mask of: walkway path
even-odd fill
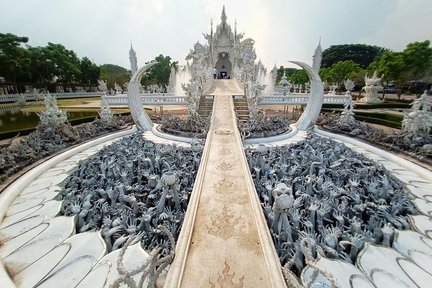
[[[232,95],[243,94],[233,80],[216,80],[213,89],[214,100],[212,124],[208,134],[198,174],[176,250],[176,257],[171,267],[165,287],[235,287],[277,287],[286,287],[281,273],[279,261],[275,252],[251,177],[249,172],[235,118]]]

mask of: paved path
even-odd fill
[[[232,97],[233,94],[242,94],[234,80],[218,80],[213,87],[214,102],[212,123],[205,146],[202,161],[189,205],[186,217],[176,250],[176,257],[169,273],[165,287],[286,287],[280,270],[279,261],[274,251],[273,246],[248,168],[236,122]]]

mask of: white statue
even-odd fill
[[[107,93],[108,89],[107,88],[107,83],[103,80],[97,80],[98,82],[98,89],[99,91]]]
[[[175,91],[176,81],[176,70],[174,66],[172,66],[169,78],[169,83],[167,88],[167,92],[169,93],[173,93]]]
[[[111,123],[112,123],[113,118],[113,114],[105,98],[103,97],[101,97],[101,106],[99,114],[100,118],[102,122],[103,123],[107,125]]]
[[[115,94],[122,94],[123,91],[121,87],[116,83],[114,83]]]
[[[405,115],[402,124],[402,131],[414,134],[418,134],[420,132],[424,133],[429,134],[432,128],[432,117],[429,113],[432,107],[432,102],[427,95],[427,91],[425,91],[420,98],[415,100],[412,105],[413,111]]]
[[[357,102],[370,103],[380,103],[383,101],[382,100],[378,98],[378,91],[382,90],[383,88],[381,85],[381,79],[383,78],[383,74],[379,79],[377,75],[377,74],[376,70],[371,78],[368,78],[367,73],[365,76],[365,86],[362,88],[364,89],[366,93],[364,98],[361,99]]]
[[[46,131],[52,131],[61,125],[67,123],[67,114],[63,111],[58,108],[56,99],[48,92],[48,93],[44,95],[45,110],[40,113],[37,113],[40,119],[40,121],[38,125],[38,129],[42,129]]]
[[[348,79],[345,82],[344,80],[344,85],[347,92],[348,94],[348,91],[351,95],[351,92],[354,88],[355,87],[355,83],[352,80]]]

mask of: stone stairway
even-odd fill
[[[249,114],[250,112],[248,106],[247,99],[245,98],[235,98],[233,99],[234,103],[234,107],[238,116],[239,122],[247,122],[249,118]]]
[[[213,98],[210,99],[204,98],[200,103],[198,111],[197,111],[200,116],[207,117],[211,114],[213,107],[213,102],[214,102]]]
[[[214,96],[214,102],[211,125],[206,141],[200,166],[176,248],[176,255],[170,269],[164,287],[286,287],[281,271],[280,264],[273,245],[252,179],[250,174],[236,122],[232,95],[238,95],[238,86],[235,80],[216,80],[211,91]]]

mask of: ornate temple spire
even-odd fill
[[[137,61],[136,53],[133,48],[132,43],[131,41],[131,45],[129,53],[130,65],[131,65],[132,75],[138,70]]]
[[[223,6],[223,8],[221,18],[223,26],[226,24],[227,17],[225,11],[225,6]]]

